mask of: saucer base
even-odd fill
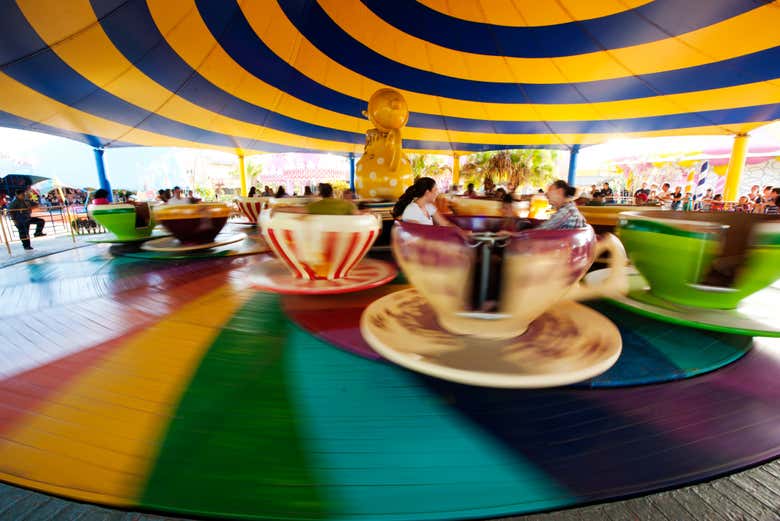
[[[380,286],[393,280],[397,275],[397,269],[390,263],[375,259],[365,258],[354,268],[350,272],[348,277],[334,280],[318,280],[300,279],[293,276],[281,260],[270,257],[260,264],[256,273],[252,279],[252,286],[258,289],[282,294],[295,295],[323,295],[356,292]]]
[[[123,239],[110,232],[107,233],[101,237],[98,237],[86,239],[86,242],[97,244],[109,243],[110,244],[126,244],[139,243],[168,237],[172,234],[161,231],[155,231],[150,235]]]
[[[221,233],[215,237],[214,241],[208,243],[194,244],[185,244],[174,237],[166,237],[150,241],[143,244],[142,249],[147,251],[160,252],[184,252],[215,248],[238,242],[246,238],[246,234],[239,232],[234,233]]]
[[[503,340],[493,340],[455,334],[441,328],[429,303],[413,288],[392,293],[373,302],[363,313],[360,324],[361,332],[367,343],[383,357],[408,369],[446,380],[479,386],[509,388],[536,388],[566,385],[592,378],[608,370],[618,359],[622,346],[621,336],[616,326],[602,314],[575,302],[562,302],[534,321],[523,335]]]
[[[121,244],[113,245],[110,250],[111,254],[118,256],[151,260],[185,260],[219,258],[253,255],[268,253],[270,249],[262,239],[249,239],[212,248],[186,251],[174,251],[170,252],[160,251],[149,251],[138,248],[136,244]]]
[[[741,302],[737,309],[731,310],[708,309],[679,305],[660,298],[652,293],[644,277],[635,270],[628,273],[629,283],[629,293],[624,296],[609,296],[607,300],[623,308],[657,320],[690,327],[733,334],[753,336],[780,337],[780,308],[776,307],[780,299],[780,289],[773,285],[748,297]],[[586,284],[597,284],[608,276],[609,268],[590,272],[584,279]]]

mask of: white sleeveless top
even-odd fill
[[[436,207],[432,204],[426,204],[426,209],[429,215],[428,218],[416,202],[411,202],[405,209],[402,215],[401,220],[405,222],[412,222],[422,224],[433,225],[433,221],[432,217],[437,211]]]

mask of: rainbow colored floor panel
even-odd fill
[[[593,306],[619,324],[626,354],[608,373],[580,386],[531,391],[476,388],[425,377],[376,359],[355,332],[355,318],[369,300],[400,287],[400,283],[357,294],[322,297],[284,297],[249,289],[248,278],[263,256],[173,261],[155,261],[111,256],[107,245],[95,245],[0,269],[0,480],[84,501],[184,514],[266,519],[442,519],[496,516],[552,509],[683,485],[780,456],[780,344],[776,341],[689,330],[658,323],[600,303]],[[627,385],[699,375],[665,383]],[[719,369],[698,367],[717,359]]]

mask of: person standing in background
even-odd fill
[[[33,203],[27,197],[26,190],[22,189],[16,191],[16,196],[8,206],[8,210],[13,221],[18,231],[22,243],[25,250],[33,250],[29,236],[29,228],[32,223],[36,225],[35,237],[39,237],[47,235],[43,231],[45,221],[38,217],[31,217]]]

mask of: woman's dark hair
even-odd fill
[[[576,193],[576,187],[570,185],[565,181],[559,179],[552,183],[554,187],[563,189],[565,197],[573,197]]]
[[[304,195],[313,195],[312,192],[311,187],[309,186],[305,186],[304,191]]]
[[[107,198],[108,194],[107,190],[103,189],[99,189],[95,191],[93,195],[93,199],[103,198]]]
[[[333,189],[331,184],[327,183],[321,183],[320,182],[318,191],[320,196],[324,198],[328,198],[333,197]]]
[[[255,186],[252,186],[249,191],[248,196],[249,197],[255,197],[256,195],[257,190]]]
[[[414,181],[413,185],[409,187],[399,199],[393,208],[392,214],[394,218],[400,218],[408,205],[415,199],[423,196],[428,191],[433,189],[436,185],[435,180],[429,177],[420,177]]]
[[[285,186],[280,185],[278,188],[276,193],[275,196],[277,198],[285,197],[286,195],[286,191],[284,187]]]

